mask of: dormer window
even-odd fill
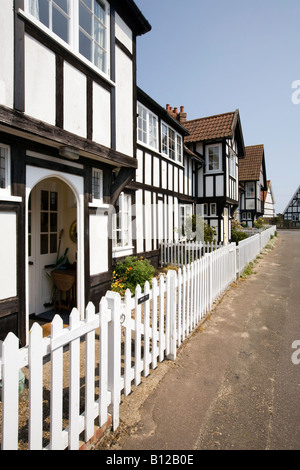
[[[58,38],[68,45],[73,52],[91,63],[98,69],[108,75],[108,56],[109,34],[108,30],[109,22],[109,5],[107,0],[27,0],[27,12],[52,33],[54,39]]]
[[[222,171],[222,151],[221,144],[217,144],[215,145],[211,145],[206,147],[206,171],[209,172],[217,172]]]

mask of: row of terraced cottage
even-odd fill
[[[70,265],[64,274],[73,280],[73,302],[82,313],[89,300],[97,304],[111,284],[114,261],[129,254],[147,257],[156,266],[159,261],[159,245],[162,240],[176,240],[181,236],[178,228],[200,205],[206,223],[215,228],[217,241],[227,243],[231,240],[231,220],[236,215],[251,226],[256,218],[264,214],[264,197],[272,198],[271,186],[267,181],[264,145],[245,147],[239,110],[189,121],[183,108],[163,107],[136,85],[136,44],[139,36],[149,33],[151,26],[132,0],[1,0],[0,37],[0,212],[0,340],[4,339],[9,331],[15,332],[22,344],[27,344],[30,316],[43,314],[50,307],[51,283],[46,273],[65,253]]]

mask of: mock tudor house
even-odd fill
[[[238,200],[239,196],[238,185],[239,166],[245,155],[244,142],[239,110],[235,111],[188,121],[183,124],[190,134],[185,137],[185,145],[193,152],[203,158],[204,164],[198,167],[195,182],[195,200],[198,205],[203,204],[204,221],[216,230],[216,241],[227,244],[231,238],[231,221],[238,206]]]
[[[137,158],[138,166],[136,173],[135,180],[129,183],[119,197],[117,204],[117,212],[114,216],[113,229],[113,255],[114,261],[128,255],[142,256],[150,260],[153,265],[157,266],[159,262],[159,247],[161,241],[174,241],[182,238],[182,228],[185,224],[186,219],[194,213],[195,197],[195,177],[198,166],[202,164],[202,159],[184,146],[184,138],[188,133],[181,123],[181,119],[185,120],[184,108],[179,113],[168,106],[164,109],[141,89],[137,87]]]
[[[299,186],[289,202],[286,208],[283,213],[283,217],[284,221],[289,221],[293,227],[300,227],[300,186]]]
[[[262,191],[261,196],[264,206],[264,210],[263,217],[264,221],[266,221],[275,217],[275,200],[272,185],[270,180],[267,180],[267,189],[266,191]]]
[[[240,222],[245,224],[249,227],[253,227],[254,221],[255,221],[264,214],[264,197],[261,196],[267,189],[266,167],[265,158],[264,145],[255,145],[251,146],[247,146],[246,149],[245,159],[240,162],[239,174],[240,192],[240,206],[239,208]]]
[[[71,286],[72,301],[82,314],[89,300],[96,305],[110,284],[112,275],[112,240],[109,236],[109,212],[127,183],[134,178],[138,162],[136,156],[136,37],[146,33],[152,28],[132,0],[1,0],[0,35],[0,217],[0,341],[10,331],[14,332],[23,344],[27,342],[30,314],[38,315],[46,311],[51,300],[53,285],[48,272],[61,290],[63,281],[50,272],[65,255],[69,260],[62,280]]]

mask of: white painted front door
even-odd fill
[[[52,179],[41,181],[32,191],[31,196],[31,209],[29,212],[29,225],[28,229],[29,261],[29,305],[30,313],[39,314],[51,309],[52,293],[53,285],[50,274],[51,268],[56,263],[59,238],[61,184],[58,180]]]

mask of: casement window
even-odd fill
[[[51,32],[63,41],[70,46],[71,50],[91,63],[98,69],[108,75],[108,57],[109,33],[108,29],[109,23],[109,3],[105,0],[27,0],[27,4],[26,11]]]
[[[203,215],[206,216],[208,215],[208,205],[209,204],[205,203],[203,205]]]
[[[9,195],[10,193],[10,148],[7,146],[0,144],[0,196],[6,194],[4,195]]]
[[[217,210],[216,203],[211,203],[210,206],[210,215],[213,216],[217,215]]]
[[[231,151],[229,157],[229,163],[228,161],[229,166],[228,170],[230,175],[235,178],[236,176],[236,169],[235,156]]]
[[[92,192],[93,200],[102,201],[103,197],[103,174],[102,170],[97,169],[93,168],[92,171]]]
[[[138,112],[137,127],[137,137],[139,141],[157,150],[158,148],[158,119],[156,115],[155,115],[142,105],[138,102],[137,114]]]
[[[215,172],[222,171],[222,149],[221,144],[217,144],[215,145],[211,145],[206,147],[206,171],[209,172]]]
[[[192,232],[192,206],[188,205],[180,205],[179,208],[179,224],[180,230],[179,237],[188,235],[187,231],[188,232]]]
[[[253,182],[250,182],[246,183],[246,188],[245,186],[246,192],[246,198],[254,198],[255,196],[255,183]]]
[[[161,127],[161,152],[165,155],[172,160],[182,164],[183,162],[183,151],[182,136],[174,131],[171,127],[162,122]]]
[[[118,249],[127,248],[132,246],[132,233],[131,226],[132,204],[131,195],[121,193],[118,199],[117,204],[117,210],[113,217],[113,248]]]

